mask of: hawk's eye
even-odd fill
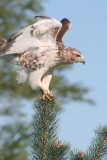
[[[82,57],[78,54],[76,54],[77,57]]]

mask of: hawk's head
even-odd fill
[[[74,48],[70,48],[71,50],[70,54],[71,56],[70,60],[71,58],[71,63],[74,62],[72,63],[81,62],[84,64],[85,64],[85,59],[83,55],[82,56],[81,52]]]
[[[64,47],[63,49],[59,48],[58,56],[62,65],[62,63],[65,64],[72,64],[78,62],[83,62],[81,63],[85,64],[85,59],[81,53],[81,52],[74,48],[68,47]]]
[[[62,52],[58,52],[60,53],[59,56],[61,58],[61,62],[67,64],[72,64],[78,62],[83,62],[81,63],[85,64],[85,59],[81,53],[81,52],[74,48],[68,47],[64,47],[63,51]]]
[[[66,63],[65,61],[65,63],[74,64],[72,63],[81,62],[84,64],[85,64],[85,60],[82,54],[81,53],[81,52],[74,48],[68,47],[66,49],[66,54],[64,55]]]

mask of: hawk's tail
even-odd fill
[[[1,46],[7,41],[1,37],[0,38],[0,49],[1,47]]]

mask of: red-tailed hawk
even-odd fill
[[[19,65],[21,66],[21,70],[18,71],[18,74],[17,79],[19,83],[27,82],[31,85],[32,89],[37,89],[35,88],[40,87],[42,89],[44,93],[52,95],[51,94],[49,90],[49,85],[52,78],[53,71],[56,66],[63,64],[72,64],[76,62],[80,62],[85,63],[85,60],[83,56],[79,51],[74,48],[64,46],[63,41],[63,39],[64,35],[71,25],[70,21],[69,20],[65,18],[60,22],[54,19],[48,17],[42,16],[37,16],[35,17],[36,23],[33,24],[21,30],[9,38],[7,41],[1,38],[0,39],[0,58],[4,59],[7,62],[12,64]]]

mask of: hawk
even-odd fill
[[[65,18],[61,20],[61,22],[55,19],[44,16],[37,16],[35,17],[36,23],[33,24],[21,30],[12,36],[6,41],[5,39],[1,38],[0,39],[0,58],[5,60],[8,64],[9,63],[21,66],[21,68],[18,72],[17,79],[19,83],[21,83],[28,82],[32,88],[33,89],[39,88],[42,89],[43,93],[47,95],[52,95],[49,89],[49,85],[52,78],[53,72],[55,68],[56,67],[63,64],[72,64],[78,62],[86,63],[85,62],[85,60],[82,54],[77,49],[70,47],[68,47],[64,46],[63,42],[63,38],[65,34],[70,27],[71,26],[71,22],[67,19]]]

